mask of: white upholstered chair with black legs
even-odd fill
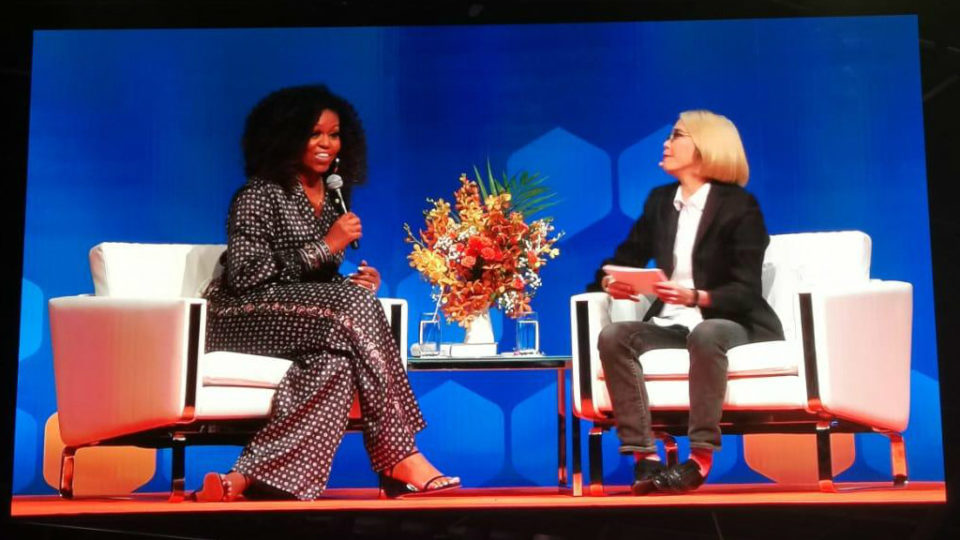
[[[779,433],[817,433],[818,484],[823,491],[837,490],[831,465],[830,433],[878,432],[890,438],[893,485],[906,485],[907,473],[903,436],[909,419],[912,312],[912,286],[906,282],[870,279],[871,237],[857,231],[773,235],[763,261],[763,294],[783,323],[785,340],[743,345],[729,350],[728,382],[721,428],[724,434]],[[601,433],[615,425],[597,351],[597,339],[601,329],[612,321],[640,320],[650,303],[613,300],[605,293],[585,293],[571,297],[574,415],[593,423],[589,438],[590,494],[602,493]],[[689,405],[687,375],[689,360],[686,349],[662,349],[647,352],[640,357],[649,396],[655,434],[666,444],[668,463],[678,460],[673,436],[686,435],[686,418]],[[574,480],[580,479],[579,447],[574,449]],[[574,493],[580,493],[583,485],[574,485]]]
[[[90,258],[95,294],[50,299],[50,322],[60,431],[63,442],[59,491],[64,498],[73,497],[74,455],[79,448],[98,445],[128,445],[155,448],[172,447],[172,477],[171,500],[183,500],[186,445],[199,444],[244,444],[268,417],[275,389],[291,364],[290,360],[228,352],[205,352],[206,300],[199,296],[205,286],[221,269],[218,264],[224,245],[146,244],[102,243],[91,249]],[[380,298],[405,364],[407,304],[403,299]],[[358,429],[362,423],[356,401],[351,412],[351,429]]]

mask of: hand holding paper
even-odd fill
[[[661,269],[652,269],[628,267],[615,265],[604,265],[602,269],[608,275],[612,277],[611,288],[615,282],[629,285],[633,291],[633,295],[648,295],[655,294],[654,285],[656,283],[667,281],[665,274]]]

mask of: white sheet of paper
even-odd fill
[[[616,281],[620,281],[630,284],[639,295],[649,295],[654,294],[653,284],[658,282],[667,281],[667,277],[661,269],[657,268],[652,269],[629,267],[614,265],[604,265],[602,269],[606,274],[611,276]]]

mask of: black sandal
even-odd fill
[[[395,479],[380,472],[380,489],[381,497],[392,498],[403,498],[423,496],[437,494],[461,488],[461,481],[459,477],[453,477],[441,474],[432,478],[424,483],[424,489],[419,489],[410,483]],[[437,487],[430,487],[438,481],[444,479],[450,479],[450,482],[441,485]]]
[[[453,477],[441,474],[432,478],[423,484],[423,489],[419,489],[415,486],[409,483],[394,478],[390,475],[380,471],[379,475],[379,494],[380,498],[396,498],[413,497],[427,495],[455,490],[461,487],[461,481],[459,477]],[[445,478],[449,478],[451,482],[435,488],[429,487],[436,482]],[[397,463],[417,454],[421,454],[419,450],[415,449],[400,459]],[[396,465],[396,464],[390,468],[391,475]]]

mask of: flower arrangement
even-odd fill
[[[405,224],[406,241],[414,245],[408,257],[411,266],[417,269],[439,292],[434,293],[434,299],[447,318],[465,327],[495,304],[513,319],[531,311],[530,301],[541,284],[540,269],[560,252],[553,245],[562,237],[562,233],[550,236],[554,229],[550,218],[537,219],[527,224],[524,220],[524,211],[531,214],[553,204],[552,197],[540,183],[545,178],[525,173],[499,181],[494,178],[488,163],[489,189],[463,174],[459,179],[461,186],[454,192],[454,207],[442,199],[426,199],[433,207],[424,211],[426,229],[414,234],[409,225]]]

